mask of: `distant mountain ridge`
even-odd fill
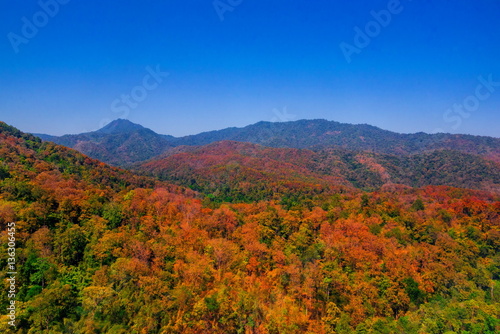
[[[113,165],[124,166],[148,160],[164,153],[170,148],[180,146],[201,146],[224,140],[252,143],[270,147],[283,148],[313,149],[340,148],[358,151],[366,151],[375,153],[400,155],[415,154],[444,149],[452,150],[464,153],[480,155],[500,163],[500,138],[453,134],[427,134],[423,133],[407,134],[400,134],[365,124],[355,125],[323,120],[303,120],[288,122],[260,122],[241,128],[232,127],[221,130],[205,132],[195,135],[177,137],[162,135],[127,120],[119,119],[94,132],[75,135],[54,136],[38,135],[43,139],[76,149],[83,153]]]
[[[102,128],[96,131],[97,132],[105,134],[109,134],[126,133],[132,132],[145,129],[142,125],[136,124],[124,119],[118,119],[108,124]]]
[[[301,120],[289,122],[261,122],[241,128],[231,128],[215,131],[206,132],[174,139],[173,143],[177,145],[204,145],[223,140],[229,140],[253,143],[271,147],[284,148],[304,148],[313,149],[333,147],[380,153],[397,154],[413,154],[438,149],[450,149],[468,153],[486,155],[500,155],[500,138],[455,134],[428,134],[421,132],[413,134],[401,134],[381,129],[377,127],[365,124],[354,125],[319,119],[317,120]]]
[[[162,153],[169,148],[173,147],[171,141],[173,137],[160,135],[151,130],[139,125],[123,119],[119,119],[110,123],[104,127],[96,131],[74,135],[53,136],[40,134],[36,135],[44,140],[75,149],[91,157],[115,166],[125,166],[140,161],[144,161],[149,159]]]

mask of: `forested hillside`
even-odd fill
[[[476,155],[446,150],[440,150],[414,155],[392,155],[336,149],[316,150],[285,148],[271,148],[249,143],[223,141],[199,147],[189,146],[177,147],[169,150],[163,155],[143,164],[134,166],[136,170],[188,187],[206,194],[216,202],[248,202],[270,198],[289,203],[292,198],[332,193],[344,188],[356,188],[372,191],[388,184],[401,184],[414,187],[433,185],[442,185],[490,191],[500,194],[500,164]]]
[[[483,155],[498,159],[500,155],[500,139],[497,138],[444,133],[434,134],[419,133],[411,134],[401,134],[381,129],[377,127],[365,124],[349,124],[317,119],[315,120],[302,120],[287,122],[260,122],[241,128],[231,128],[215,131],[206,132],[195,135],[172,139],[173,143],[180,145],[204,145],[219,141],[226,140],[255,143],[270,147],[285,148],[307,148],[311,149],[334,148],[341,148],[358,151],[368,151],[377,153],[396,154],[413,154],[426,152],[438,149],[448,149],[468,153]]]
[[[496,193],[439,186],[417,188],[387,184],[377,191],[367,192],[345,185],[320,195],[307,193],[289,206],[272,197],[246,203],[215,203],[192,191],[108,166],[65,147],[45,142],[0,123],[0,189],[1,267],[7,267],[7,223],[15,222],[18,274],[16,284],[16,331],[9,326],[7,316],[2,316],[0,327],[2,333],[385,333],[499,333],[500,327],[500,199]],[[313,186],[319,174],[295,168],[290,162],[308,162],[311,152],[281,151],[283,160],[288,159],[290,165],[283,165],[283,178]],[[256,163],[268,162],[269,172],[254,171],[263,181],[269,176],[271,183],[280,181],[278,168],[271,159],[265,160],[266,148],[247,147],[259,159]],[[9,301],[3,292],[0,296],[0,307],[6,311]],[[0,275],[7,291],[6,270],[1,270]]]

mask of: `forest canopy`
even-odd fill
[[[315,191],[295,197],[292,205],[282,198],[263,198],[252,201],[207,201],[205,196],[188,189],[112,167],[67,148],[35,138],[0,122],[0,220],[1,236],[0,275],[7,291],[8,223],[15,222],[17,267],[16,326],[10,326],[6,310],[10,301],[6,293],[0,294],[0,307],[3,311],[0,326],[1,333],[448,333],[500,333],[500,203],[498,194],[445,186],[428,186],[416,188],[394,184],[370,191],[341,187],[318,195]]]

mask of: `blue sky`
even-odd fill
[[[243,126],[260,121],[277,121],[321,118],[350,123],[366,123],[397,132],[448,132],[500,136],[500,0],[465,1],[395,0],[386,1],[266,0],[99,1],[91,0],[58,0],[25,1],[5,0],[0,15],[0,119],[25,131],[58,135],[95,130],[114,118],[127,118],[161,133],[179,136],[232,126]]]

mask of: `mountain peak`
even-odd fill
[[[127,133],[143,129],[145,129],[144,127],[138,124],[137,124],[125,119],[116,119],[102,128],[96,131],[97,132],[106,134]]]

